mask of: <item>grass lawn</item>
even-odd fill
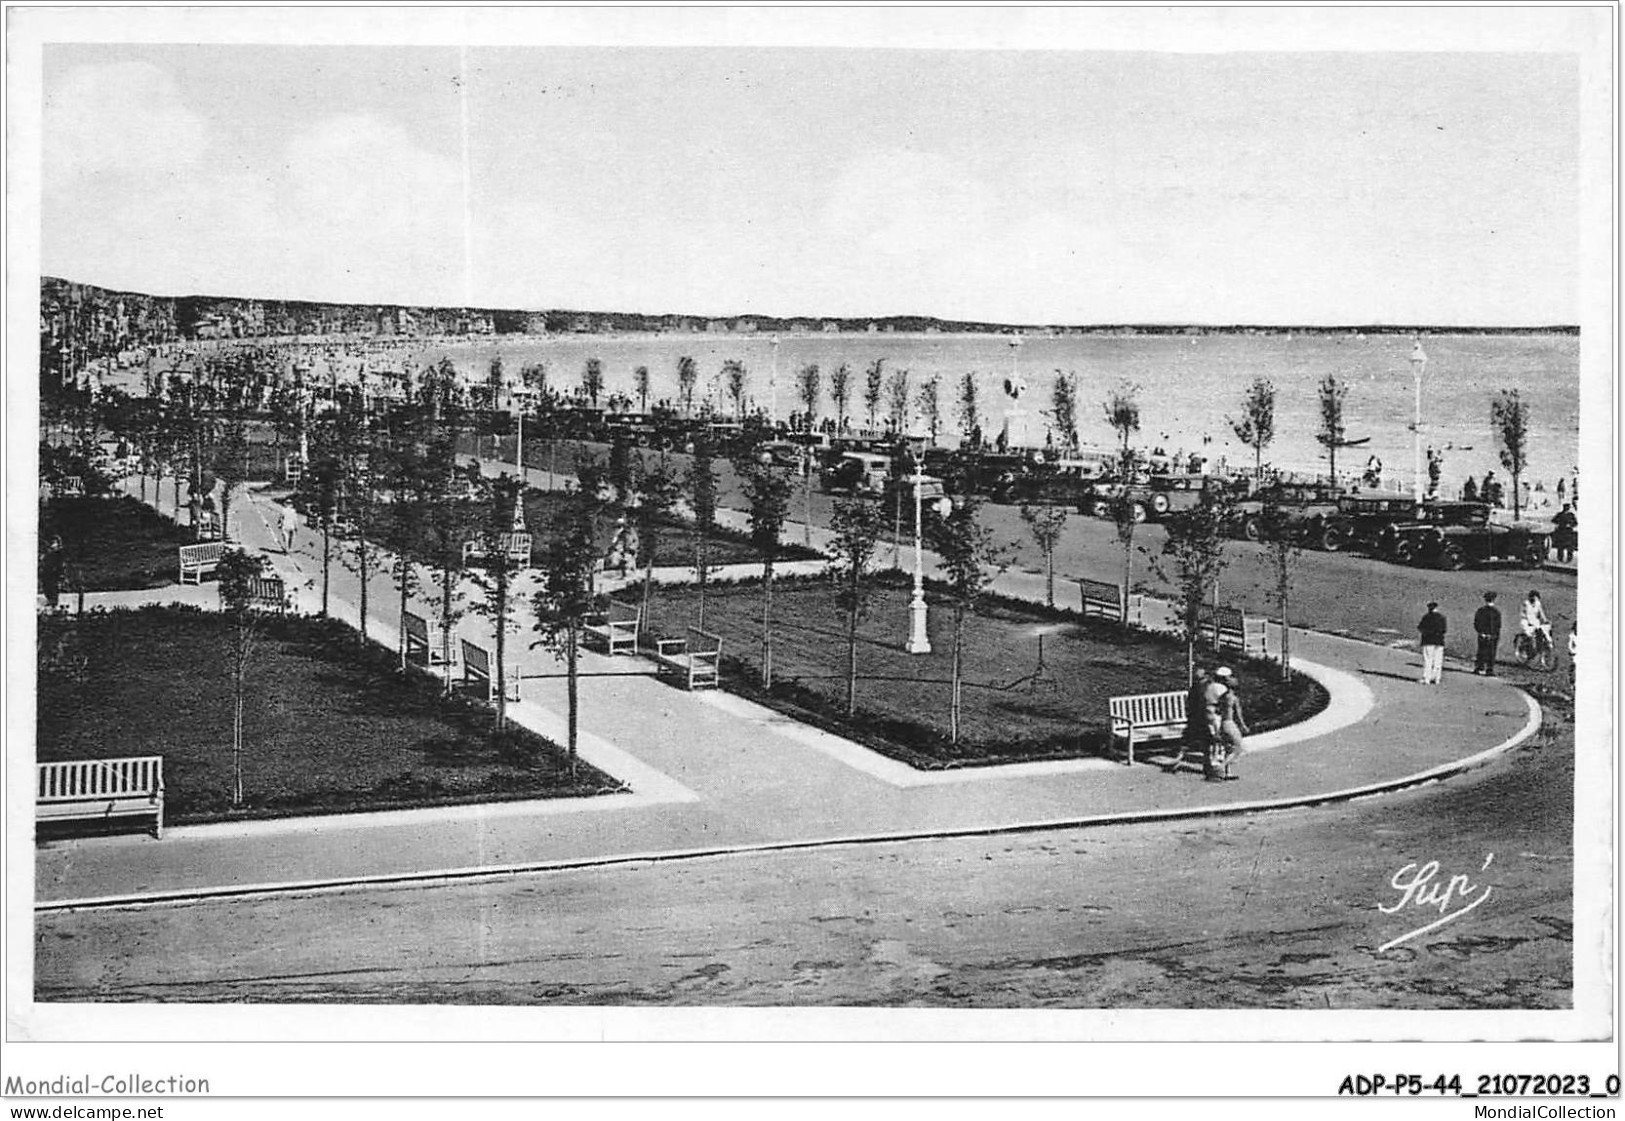
[[[1108,746],[1108,698],[1185,688],[1185,650],[1176,640],[1030,605],[994,598],[966,622],[961,743],[948,742],[953,612],[935,588],[929,595],[931,654],[907,655],[909,586],[906,581],[884,576],[859,627],[857,719],[845,720],[845,616],[835,604],[832,585],[822,580],[779,581],[775,588],[775,683],[770,697],[760,690],[761,583],[713,588],[706,596],[705,628],[723,638],[724,686],[918,767],[934,768],[1104,754]],[[1255,733],[1308,718],[1328,703],[1324,689],[1301,674],[1282,684],[1278,664],[1226,656],[1223,662],[1234,669],[1250,727]],[[697,617],[697,591],[687,587],[661,589],[652,604],[650,638],[680,635]],[[1055,688],[1030,688],[1023,680],[1036,672],[1038,633],[1045,632],[1045,670]]]
[[[39,619],[38,760],[43,761],[163,755],[169,819],[180,822],[523,798],[587,795],[620,789],[620,783],[582,762],[572,780],[561,748],[519,728],[493,742],[490,710],[459,699],[441,699],[438,681],[416,671],[399,676],[393,655],[375,646],[361,649],[353,632],[334,621],[290,616],[270,619],[249,667],[245,717],[245,811],[232,812],[232,692],[228,653],[228,621],[221,615],[171,607]]]
[[[41,506],[40,535],[43,543],[54,533],[62,538],[67,555],[64,594],[75,587],[75,573],[86,591],[145,589],[177,583],[177,547],[193,542],[190,533],[135,499],[128,497],[106,498],[53,498]]]

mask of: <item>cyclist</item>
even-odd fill
[[[1551,624],[1544,611],[1538,591],[1532,589],[1520,607],[1519,623],[1524,637],[1529,644],[1532,651],[1553,650]]]

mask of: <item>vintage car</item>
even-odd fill
[[[1283,483],[1272,484],[1234,502],[1231,514],[1231,529],[1239,536],[1252,541],[1260,540],[1269,533],[1294,541],[1320,542],[1326,519],[1338,514],[1341,489],[1326,483]]]
[[[1415,521],[1418,504],[1413,499],[1394,496],[1355,495],[1339,497],[1337,513],[1324,518],[1318,542],[1309,541],[1330,552],[1349,550],[1378,551],[1385,528],[1394,524]]]
[[[820,476],[820,487],[825,492],[877,496],[885,492],[891,472],[892,461],[889,456],[863,452],[844,452],[827,464]]]
[[[1551,527],[1544,523],[1503,524],[1492,519],[1492,509],[1484,503],[1428,503],[1419,508],[1417,521],[1389,527],[1385,535],[1385,554],[1400,562],[1458,570],[1469,566],[1508,560],[1534,569],[1543,566],[1549,553]]]

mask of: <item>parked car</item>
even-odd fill
[[[820,487],[826,493],[842,492],[857,495],[878,496],[884,492],[891,474],[891,457],[863,452],[844,452],[821,472]]]
[[[1550,550],[1551,527],[1543,523],[1523,523],[1505,524],[1492,520],[1490,506],[1480,503],[1438,503],[1422,510],[1435,519],[1391,527],[1391,556],[1409,563],[1457,570],[1473,565],[1512,560],[1532,569],[1543,566]]]
[[[1396,497],[1344,496],[1338,500],[1338,513],[1324,519],[1318,544],[1327,551],[1334,552],[1347,550],[1378,551],[1384,529],[1396,523],[1416,521],[1417,504],[1413,499]]]
[[[1327,519],[1339,513],[1338,501],[1342,496],[1341,488],[1321,483],[1274,483],[1236,501],[1232,508],[1232,530],[1245,539],[1255,541],[1264,537],[1267,528],[1290,540],[1319,542]],[[1266,513],[1273,507],[1278,524],[1274,527],[1265,527]]]
[[[1489,504],[1474,502],[1434,502],[1417,505],[1413,520],[1394,522],[1383,526],[1379,532],[1376,551],[1386,559],[1401,563],[1417,563],[1425,548],[1425,544],[1434,541],[1433,529],[1441,526],[1481,524],[1488,521]]]

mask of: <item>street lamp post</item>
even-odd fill
[[[927,609],[923,584],[922,533],[922,486],[924,478],[922,462],[917,459],[913,477],[915,525],[913,589],[911,603],[911,627],[907,650],[908,654],[927,654],[931,652],[927,629]]]
[[[1409,360],[1413,368],[1414,388],[1413,433],[1413,499],[1420,504],[1424,495],[1421,438],[1421,384],[1428,358],[1418,337]]]

